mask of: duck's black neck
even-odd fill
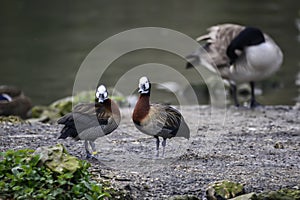
[[[111,101],[109,98],[107,99],[102,102],[96,101],[95,103],[95,107],[97,111],[97,108],[105,107],[103,108],[110,110],[111,110]]]

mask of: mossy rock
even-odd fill
[[[236,197],[245,193],[244,190],[244,188],[242,184],[224,180],[225,181],[220,181],[209,184],[208,188],[206,191],[207,199],[210,200],[223,200],[232,198]]]
[[[59,114],[59,110],[55,108],[53,108],[46,106],[34,106],[31,110],[31,114],[32,118],[27,120],[31,122],[37,121],[44,122],[52,121],[56,121],[61,115]]]
[[[70,155],[62,144],[56,144],[58,145],[47,147],[40,147],[36,149],[35,154],[39,154],[40,156],[40,160],[41,164],[46,166],[52,171],[56,172],[60,174],[67,172],[69,172],[73,173],[79,169],[81,168],[79,160],[75,157]]]
[[[72,99],[74,98],[70,97],[67,97],[56,101],[51,104],[50,104],[49,108],[57,111],[59,116],[62,116],[72,111],[72,102],[73,104]]]
[[[25,121],[18,116],[0,116],[0,123],[4,123],[8,122],[11,123],[21,123]]]
[[[300,190],[292,189],[280,189],[282,190],[267,192],[256,195],[255,195],[250,199],[253,200],[300,200]]]
[[[255,194],[253,191],[252,193],[250,193],[242,195],[236,197],[231,199],[232,200],[251,200],[252,198]]]
[[[195,196],[191,195],[176,195],[174,196],[173,196],[167,199],[170,200],[201,200]]]

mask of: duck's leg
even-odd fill
[[[166,141],[168,139],[164,138],[163,138],[162,144],[163,148],[163,152],[162,156],[163,158],[165,153]]]
[[[237,87],[235,83],[230,82],[230,91],[234,101],[235,106],[237,107],[241,106],[240,105],[237,98]]]
[[[254,108],[261,105],[261,104],[256,101],[255,96],[255,84],[252,80],[250,83],[251,91],[251,97],[250,104],[250,108]]]
[[[94,158],[97,154],[98,153],[96,149],[95,144],[93,141],[89,141],[90,146],[91,146],[92,151],[92,155]]]
[[[88,147],[88,142],[89,141],[85,140],[84,143],[86,154],[86,158],[91,158],[92,156],[93,155],[89,152]]]
[[[156,156],[159,157],[159,149],[160,141],[158,136],[154,136],[156,139],[156,148],[157,152]]]

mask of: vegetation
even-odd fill
[[[45,156],[28,149],[15,151],[11,150],[0,153],[1,158],[0,163],[0,199],[78,199],[104,199],[111,196],[109,193],[103,191],[102,185],[91,179],[91,176],[88,170],[90,164],[85,161],[76,159],[76,169],[73,165],[69,171],[68,167],[64,167],[60,170],[53,170],[48,166],[54,166],[48,162],[51,158],[42,160]],[[73,156],[67,155],[63,147],[64,153],[59,155],[65,158],[62,159],[67,162],[71,159],[74,163],[74,157],[70,159]],[[70,165],[70,163],[66,163],[66,166]]]

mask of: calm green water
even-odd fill
[[[211,1],[197,0],[181,1],[177,0],[129,1],[120,0],[114,1],[24,1],[13,1],[9,0],[0,2],[0,69],[1,79],[0,84],[14,85],[23,89],[27,95],[31,97],[35,104],[48,104],[55,100],[72,94],[72,90],[75,76],[83,60],[92,49],[110,36],[129,29],[147,26],[163,27],[177,30],[194,38],[205,32],[206,27],[216,24],[228,22],[256,26],[261,28],[272,36],[281,47],[284,53],[284,62],[281,70],[261,85],[264,89],[263,95],[258,99],[266,104],[295,104],[295,98],[300,96],[295,81],[299,72],[300,48],[298,38],[299,32],[296,25],[296,21],[300,16],[300,0],[286,1],[272,0],[262,1],[255,0]],[[201,82],[193,70],[185,70],[185,63],[173,55],[163,52],[146,50],[131,53],[116,60],[109,68],[101,81],[110,86],[114,84],[123,73],[140,64],[151,62],[160,62],[173,67],[191,80],[194,85]],[[166,92],[161,92],[156,95],[163,100],[170,97]]]

